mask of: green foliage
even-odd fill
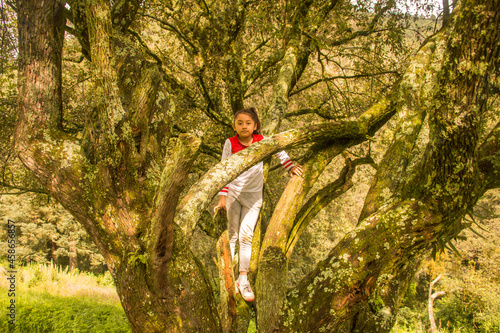
[[[49,265],[31,264],[26,266],[18,267],[16,275],[16,316],[17,332],[130,332],[127,320],[116,293],[112,278],[109,272],[97,275],[87,272],[80,272],[76,269],[70,272],[61,266]],[[8,295],[6,279],[0,267],[0,304],[8,304],[10,300]],[[7,332],[7,316],[0,316],[0,331]]]
[[[394,333],[425,333],[429,331],[429,323],[427,315],[411,309],[408,307],[402,307],[399,311],[397,316],[397,320],[391,332]]]
[[[101,304],[92,299],[81,297],[67,297],[55,296],[45,292],[32,292],[28,291],[18,293],[16,304],[16,322],[17,332],[29,333],[34,332],[60,333],[75,332],[104,332],[108,333],[130,332],[127,319],[120,305]],[[3,287],[0,291],[0,304],[8,304],[7,292]],[[7,316],[0,316],[0,331],[7,332]]]
[[[109,271],[107,271],[103,274],[97,275],[96,277],[96,281],[99,285],[106,286],[114,286],[114,281]]]
[[[24,194],[17,196],[0,196],[0,236],[0,246],[5,247],[7,224],[9,219],[15,221],[17,242],[16,255],[17,264],[25,264],[30,262],[43,263],[53,262],[62,265],[68,266],[72,263],[72,268],[78,268],[82,270],[89,270],[102,274],[106,269],[103,259],[85,231],[73,217],[58,204],[44,196],[38,196],[30,194]]]
[[[52,264],[31,264],[24,266],[17,267],[17,282],[16,287],[20,290],[26,290],[43,292],[48,291],[55,295],[64,296],[70,296],[77,295],[100,299],[102,301],[109,301],[114,304],[118,302],[113,279],[108,270],[103,274],[94,274],[90,272],[82,272],[77,269],[69,271],[68,267],[64,267]],[[0,287],[5,287],[7,286],[5,281],[0,281]],[[8,263],[4,262],[2,267],[8,267]],[[3,269],[0,266],[0,275]]]
[[[442,327],[461,327],[465,330],[472,332],[479,332],[483,333],[490,332],[500,332],[500,287],[494,284],[477,272],[472,272],[467,280],[458,280],[456,289],[449,296],[437,301],[435,306],[437,322],[440,322]]]
[[[413,332],[427,332],[429,325],[427,303],[430,281],[440,274],[445,276],[434,287],[433,292],[440,291],[445,291],[445,295],[436,299],[434,303],[434,311],[436,323],[442,332],[500,332],[500,293],[499,276],[500,254],[498,248],[500,225],[498,206],[500,191],[495,190],[489,192],[481,199],[472,215],[483,231],[478,234],[468,229],[461,233],[454,244],[455,250],[447,250],[437,255],[436,259],[425,262],[421,270],[407,291],[403,305],[398,314],[398,320],[392,332],[396,333]]]
[[[137,249],[134,253],[130,253],[128,263],[135,266],[140,264],[141,262],[144,266],[146,264],[147,260],[146,255],[140,252],[140,249]]]
[[[415,304],[417,295],[417,285],[415,282],[411,282],[409,286],[405,296],[405,306],[410,306],[413,304]]]
[[[310,8],[310,14],[296,26],[294,16],[303,17],[296,7],[303,2],[247,2],[246,22],[236,26],[233,20],[238,21],[237,8],[227,4],[210,3],[210,14],[198,10],[197,2],[183,1],[182,10],[163,1],[143,3],[140,18],[130,26],[142,40],[139,50],[150,56],[150,60],[162,67],[162,73],[169,77],[169,116],[175,115],[174,134],[201,129],[206,133],[202,153],[188,183],[192,183],[209,167],[218,160],[221,138],[227,137],[222,125],[230,118],[232,101],[236,90],[245,104],[255,105],[261,110],[268,108],[275,80],[280,67],[277,63],[290,38],[310,38],[307,49],[312,50],[309,69],[297,76],[298,82],[290,94],[286,127],[327,119],[341,119],[359,114],[386,92],[404,70],[408,55],[419,41],[405,40],[406,29],[410,27],[409,16],[395,9],[365,34],[365,38],[354,38],[353,31],[362,31],[371,24],[373,13],[379,10],[371,1],[342,2],[322,24],[318,19],[323,3],[319,2]],[[84,235],[71,218],[49,204],[38,207],[20,207],[16,213],[9,212],[19,223],[20,258],[25,262],[69,262],[76,250],[80,257],[95,258],[95,249],[87,245]],[[63,73],[63,130],[83,141],[82,150],[98,148],[100,123],[97,119],[93,100],[97,95],[88,82],[90,64],[84,61],[81,66],[65,61]],[[304,235],[295,252],[306,257],[295,257],[291,266],[294,286],[357,220],[357,213],[363,203],[358,195],[344,200],[349,207],[338,202],[331,205],[333,213],[321,217],[312,224],[311,232]],[[41,320],[40,331],[74,331],[79,321],[78,314],[86,312],[83,306],[72,312],[53,308],[50,298],[20,309],[34,324],[43,312],[54,312],[58,322]],[[20,168],[12,168],[11,151],[15,104],[1,110],[10,131],[2,131],[2,145],[5,141],[4,174],[12,187],[20,191],[27,181]],[[141,100],[130,87],[140,84],[137,73],[145,73],[145,61],[132,57],[138,68],[130,74],[119,72],[124,109],[139,113],[135,100]],[[38,288],[48,282],[62,284],[68,271],[38,266],[23,277],[30,288]],[[166,147],[170,135],[161,136],[139,147],[153,167],[144,166],[146,175],[158,175],[166,149],[155,155],[155,146]],[[408,318],[418,311],[418,284],[414,283],[406,301],[408,311],[402,313]],[[64,55],[77,59],[80,48],[74,37],[68,36]],[[136,265],[147,263],[147,256],[131,249],[130,263]],[[449,289],[447,301],[454,303],[464,300],[462,294]],[[134,129],[138,134],[134,139],[154,137],[138,124]],[[7,76],[8,89],[1,89],[10,98],[16,95],[15,87]],[[93,331],[100,331],[100,312],[95,310]],[[98,285],[107,285],[111,281],[109,273],[99,278]],[[144,118],[153,119],[165,117],[162,110]],[[488,301],[472,312],[486,311],[492,302]],[[376,311],[384,304],[377,299],[371,305]],[[231,85],[236,77],[243,77],[247,81]],[[155,120],[146,125],[157,132]],[[346,36],[353,36],[352,41],[340,42]],[[478,290],[473,296],[485,300],[482,295]],[[116,63],[126,63],[128,59],[114,59]],[[281,189],[283,184],[277,179],[275,187]],[[464,316],[469,309],[457,308]],[[296,121],[294,116],[310,113]],[[142,179],[136,169],[133,178]],[[268,191],[280,194],[269,185]],[[297,29],[301,32],[295,35],[290,29]],[[82,322],[77,328],[83,328],[88,322]],[[483,326],[493,321],[485,318]],[[193,241],[193,247],[199,248],[199,244]],[[231,66],[238,62],[237,70]]]

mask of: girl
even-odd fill
[[[231,255],[234,260],[236,240],[239,240],[239,276],[236,282],[236,292],[240,292],[245,301],[254,301],[254,294],[247,278],[251,256],[253,232],[257,221],[262,203],[263,175],[263,163],[261,162],[247,170],[220,191],[220,199],[218,205],[214,208],[214,212],[222,208],[227,209],[228,227]],[[236,112],[234,116],[233,128],[237,135],[226,140],[222,155],[222,160],[246,148],[255,142],[260,141],[264,138],[261,134],[261,124],[255,108],[248,108]],[[295,166],[284,150],[274,155],[280,159],[281,163],[290,174],[300,176],[302,175],[302,169],[300,165]]]

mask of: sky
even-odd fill
[[[396,7],[404,12],[408,12],[413,15],[424,16],[428,16],[432,15],[437,16],[442,13],[442,0],[396,0]],[[386,2],[389,0],[351,0],[352,4],[362,3],[366,6],[370,8],[374,8],[375,4],[382,2]],[[454,0],[449,0],[450,4]]]

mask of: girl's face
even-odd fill
[[[247,138],[252,137],[253,132],[257,129],[257,124],[252,118],[250,115],[243,113],[239,113],[235,119],[233,124],[233,128],[237,133],[240,138]]]

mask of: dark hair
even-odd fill
[[[261,134],[261,123],[256,109],[252,107],[244,109],[240,110],[239,110],[234,113],[234,118],[233,122],[239,114],[245,114],[249,115],[252,119],[257,125],[257,127],[253,132],[253,134]]]

